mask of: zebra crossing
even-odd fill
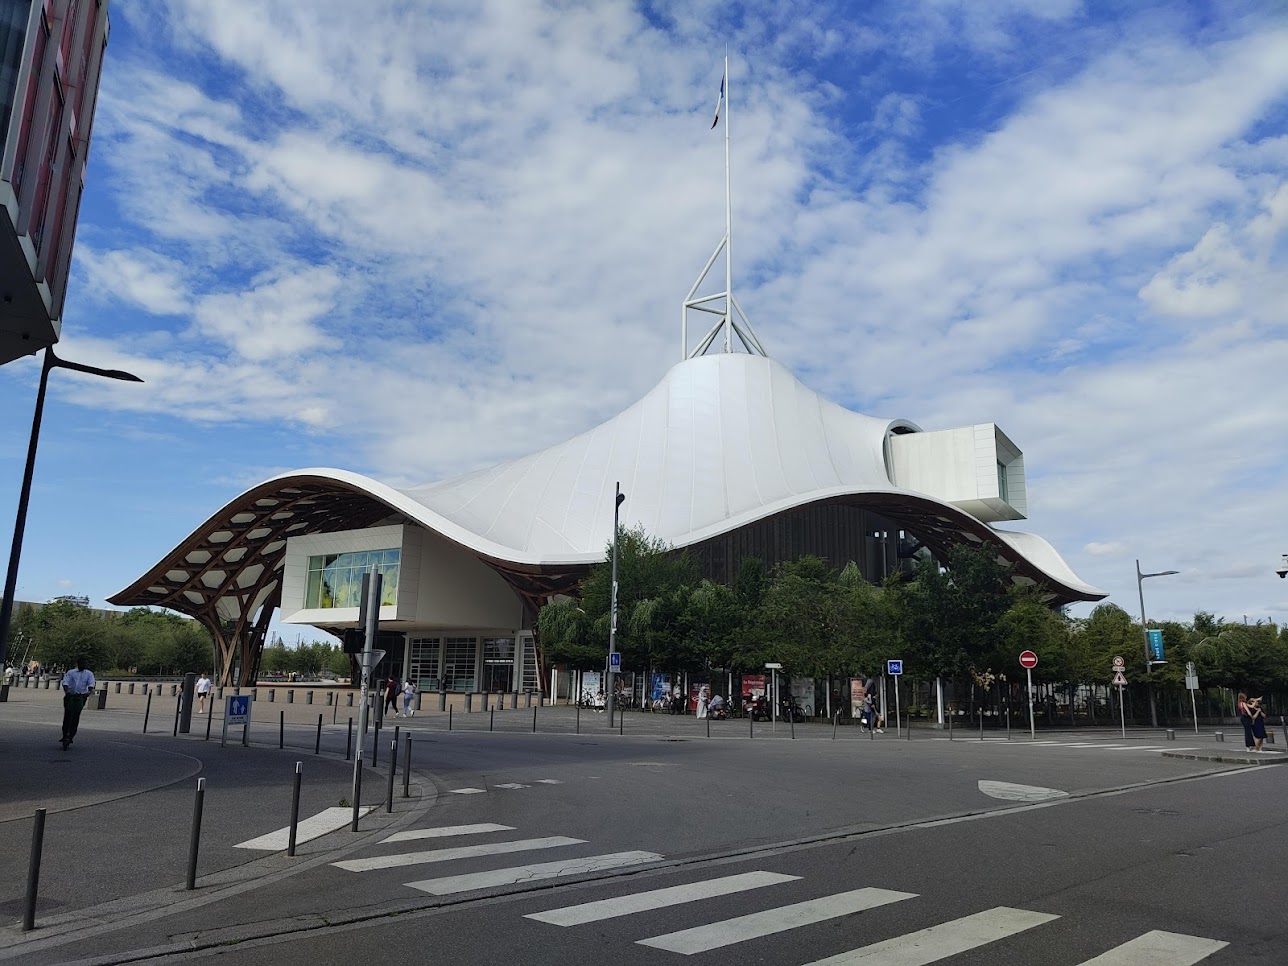
[[[899,903],[915,909],[927,900],[915,893],[870,886],[806,898],[792,891],[810,888],[804,876],[764,870],[754,870],[710,877],[682,884],[643,889],[595,901],[577,901],[524,914],[522,918],[547,926],[574,929],[614,919],[613,939],[671,954],[690,956],[853,916],[861,929],[863,913]],[[1001,956],[1007,940],[1060,920],[1059,914],[1001,906],[995,906],[811,961],[801,966],[928,966],[995,943]],[[577,876],[659,862],[662,854],[633,850],[598,854],[565,856],[549,861],[471,870],[404,882],[403,886],[440,897],[521,883]],[[331,862],[333,867],[356,874],[589,846],[587,839],[553,835],[528,838],[513,838]],[[1083,961],[1079,966],[1194,966],[1230,944],[1226,941],[1153,929]],[[767,897],[776,904],[747,913],[662,932],[649,928],[648,914],[684,906],[701,911],[703,902],[738,895]],[[515,827],[490,823],[405,830],[382,839],[380,846],[517,832]]]

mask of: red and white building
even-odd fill
[[[83,189],[92,125],[109,26],[107,0],[0,0],[0,223],[0,365],[58,342],[77,217]]]

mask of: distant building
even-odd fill
[[[59,602],[66,602],[87,609],[89,608],[89,599],[87,596],[69,595],[61,595],[52,599],[50,603]]]
[[[61,330],[61,319],[101,71],[108,34],[108,0],[3,0],[0,4],[0,304],[0,365],[57,343]]]

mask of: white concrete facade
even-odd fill
[[[892,435],[889,446],[891,457],[890,478],[894,485],[923,493],[950,503],[986,523],[1024,519],[1028,515],[1023,453],[995,424],[986,423],[954,429]]]

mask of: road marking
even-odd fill
[[[1081,966],[1191,966],[1227,946],[1227,942],[1160,931],[1152,931],[1085,962]]]
[[[1105,750],[1124,751],[1159,751],[1164,750],[1164,746],[1135,746],[1131,747],[1123,747],[1107,749]]]
[[[457,794],[472,794],[485,793],[485,789],[482,789],[469,787],[469,788],[450,789],[450,793]]]
[[[502,783],[494,785],[494,787],[508,789],[521,789],[530,787],[529,785],[518,783]]]
[[[350,824],[352,817],[352,809],[347,807],[330,807],[297,823],[296,844],[302,844]],[[274,851],[286,850],[289,844],[289,826],[237,844],[234,848]],[[373,811],[377,806],[367,806],[360,809],[361,816]]]
[[[1029,802],[1035,802],[1067,797],[1068,793],[1057,789],[986,780],[979,780],[977,784],[979,791],[991,797],[1005,800]]]
[[[443,862],[457,859],[584,844],[585,840],[560,836],[547,837],[398,854],[378,856],[361,859],[338,861],[331,865],[350,871],[361,872],[410,865]]]
[[[661,860],[663,856],[656,853],[640,851],[629,851],[522,866],[484,872],[458,875],[406,883],[410,887],[435,895],[448,895],[513,884],[572,875],[593,873],[609,869]]]
[[[396,833],[382,840],[379,844],[389,844],[404,841],[485,833],[499,831],[513,831],[514,827],[490,823],[474,824],[412,830]]]
[[[559,784],[563,783],[559,780],[547,779],[540,779],[535,781],[538,783],[553,785]]]
[[[874,888],[863,888],[738,917],[638,941],[639,944],[690,955],[858,912],[878,906],[917,897],[913,894]]]
[[[986,911],[820,960],[807,966],[923,966],[996,941],[1059,918],[1058,916],[1004,907],[998,907]]]
[[[799,876],[757,871],[678,886],[664,888],[531,914],[527,918],[566,927],[632,914],[745,891],[785,882],[799,880]]]

